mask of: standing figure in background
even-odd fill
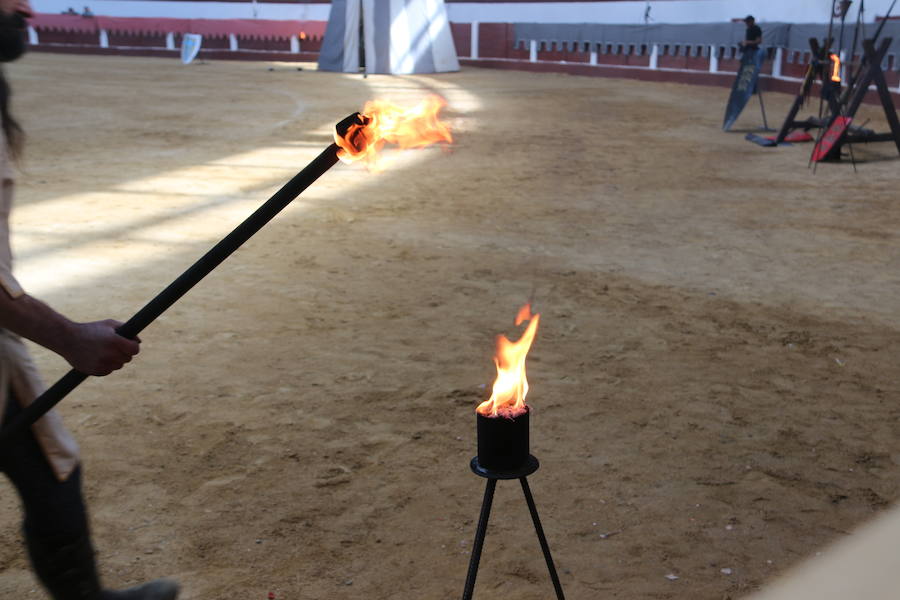
[[[760,27],[755,24],[755,19],[752,15],[748,15],[744,20],[746,28],[745,38],[741,48],[745,51],[758,49],[762,43],[762,31]]]
[[[159,580],[122,591],[103,590],[99,581],[83,495],[77,444],[65,428],[55,411],[51,411],[0,452],[0,468],[18,492],[24,509],[23,535],[35,574],[54,600],[176,600],[179,586],[170,580]],[[12,274],[9,223],[15,176],[12,162],[22,147],[22,130],[9,113],[9,85],[0,70],[0,425],[9,422],[45,390],[20,335],[60,355],[75,369],[85,374],[102,376],[120,368],[139,352],[139,340],[129,340],[115,333],[119,323],[112,320],[83,323],[73,322],[40,301],[26,294]],[[0,63],[15,60],[25,52],[25,19],[33,14],[27,0],[0,0]]]

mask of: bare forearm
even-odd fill
[[[40,301],[27,295],[14,299],[0,290],[0,327],[8,329],[60,355],[74,368],[83,373],[91,375],[105,375],[120,368],[139,352],[139,339],[132,340],[119,336],[116,332],[121,323],[110,319],[84,323],[73,322]]]
[[[53,351],[61,355],[65,355],[67,340],[72,338],[75,327],[74,323],[41,301],[26,294],[14,300],[0,290],[0,326]]]

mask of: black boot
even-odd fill
[[[94,552],[87,534],[72,542],[62,545],[30,536],[26,534],[26,545],[35,572],[41,582],[54,600],[101,600],[101,590],[94,558]]]
[[[39,579],[54,600],[176,600],[179,589],[174,581],[162,579],[120,591],[102,590],[97,573],[93,548],[87,535],[83,536],[72,543],[61,545],[45,543],[26,534],[26,544],[35,571]]]

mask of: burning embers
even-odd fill
[[[497,335],[494,361],[497,369],[497,376],[493,385],[491,397],[477,407],[478,463],[483,469],[501,471],[515,470],[525,464],[529,457],[529,408],[525,403],[528,387],[525,369],[525,360],[538,328],[540,314],[532,314],[530,305],[526,304],[519,310],[514,324],[518,326],[528,320],[525,331],[519,340],[514,343],[502,335]]]
[[[421,148],[439,142],[453,143],[448,123],[439,120],[439,112],[446,104],[446,100],[433,95],[427,97],[416,106],[405,108],[384,100],[373,100],[366,103],[362,113],[356,115],[353,122],[342,124],[335,133],[335,140],[340,149],[337,156],[343,161],[349,163],[364,159],[371,170],[379,170],[382,158],[379,154],[386,142],[397,146],[402,149]]]

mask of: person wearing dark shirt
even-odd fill
[[[745,39],[743,45],[744,50],[759,48],[762,42],[762,31],[760,27],[755,24],[755,19],[752,15],[748,15],[744,20],[747,27],[745,35]]]

